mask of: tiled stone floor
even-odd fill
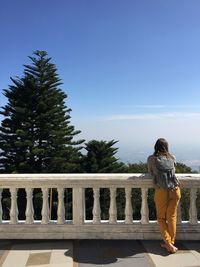
[[[112,267],[189,267],[200,267],[200,241],[177,242],[179,250],[176,254],[170,255],[163,249],[159,246],[159,241],[148,241],[126,240],[77,240],[73,241],[67,240],[14,240],[0,240],[0,267],[81,267],[103,267],[107,266]]]
[[[10,241],[10,248],[6,242],[7,248],[3,248],[4,241],[0,241],[0,267],[26,267],[24,266],[31,267],[73,267],[73,242],[69,241],[57,241],[59,240],[51,241],[32,241],[30,240],[22,241],[16,240],[18,241]]]

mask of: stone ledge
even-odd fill
[[[157,223],[152,223],[143,225],[139,223],[138,224],[128,225],[112,225],[108,224],[100,225],[85,225],[81,226],[67,225],[55,225],[51,224],[45,225],[24,225],[26,224],[10,225],[8,224],[0,225],[0,239],[123,239],[156,240],[161,239],[160,233],[158,227]],[[200,225],[195,225],[185,224],[183,225],[177,225],[177,240],[200,240]]]

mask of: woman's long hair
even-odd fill
[[[154,148],[154,156],[159,156],[163,155],[167,157],[168,158],[173,158],[173,156],[169,153],[168,148],[168,142],[163,138],[159,138],[156,142]]]

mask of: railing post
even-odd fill
[[[3,190],[4,189],[0,188],[0,223],[2,223],[3,210],[2,209],[2,194]]]
[[[116,188],[110,188],[110,202],[109,217],[109,223],[112,224],[116,224],[117,220],[117,215],[116,200]]]
[[[33,194],[33,189],[31,188],[26,188],[26,196],[27,200],[26,211],[26,222],[24,223],[28,224],[32,224],[34,222],[33,213],[34,212],[33,208],[33,204],[32,199],[33,195],[32,192]]]
[[[131,200],[132,188],[128,187],[126,187],[125,190],[126,201],[125,204],[125,224],[132,224],[133,222],[133,210]]]
[[[198,223],[197,216],[196,200],[197,196],[197,189],[195,188],[191,188],[190,193],[190,202],[189,217],[189,222],[192,224],[196,224]]]
[[[48,224],[49,222],[49,202],[48,204],[49,189],[47,188],[42,188],[43,203],[42,206],[42,219],[41,223],[44,224]]]
[[[141,224],[148,224],[149,222],[149,210],[147,201],[148,189],[149,188],[141,188],[142,197],[141,212]]]
[[[101,212],[99,199],[100,195],[100,191],[99,188],[93,188],[94,199],[93,210],[93,224],[99,224],[101,221]]]
[[[56,189],[58,190],[58,203],[57,218],[57,223],[60,224],[64,224],[65,220],[65,214],[64,199],[64,190],[65,189],[61,188]]]
[[[83,225],[85,217],[85,204],[84,189],[82,188],[73,188],[73,224],[78,226]]]
[[[16,224],[18,221],[18,214],[17,199],[17,193],[18,189],[16,188],[12,188],[14,187],[10,188],[11,198],[11,202],[10,217],[10,224]]]

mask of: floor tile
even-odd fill
[[[50,262],[51,252],[41,252],[39,253],[33,253],[29,254],[28,261],[27,259],[26,266],[36,265],[49,264]]]
[[[178,252],[174,254],[170,254],[159,246],[159,242],[157,242],[157,246],[155,241],[142,241],[143,244],[147,251],[149,256],[152,260],[156,267],[161,267],[159,266],[166,267],[200,267],[200,261],[192,254],[190,250],[186,249],[184,249],[183,245],[182,247],[179,245],[180,248]]]
[[[50,264],[54,264],[57,263],[57,264],[73,262],[73,255],[69,256],[71,255],[67,254],[68,250],[66,250],[66,249],[62,251],[58,250],[60,251],[53,250],[51,254]]]
[[[2,267],[24,267],[27,261],[29,254],[29,252],[25,251],[14,251],[10,250],[2,266]],[[17,266],[16,265],[17,262]]]

